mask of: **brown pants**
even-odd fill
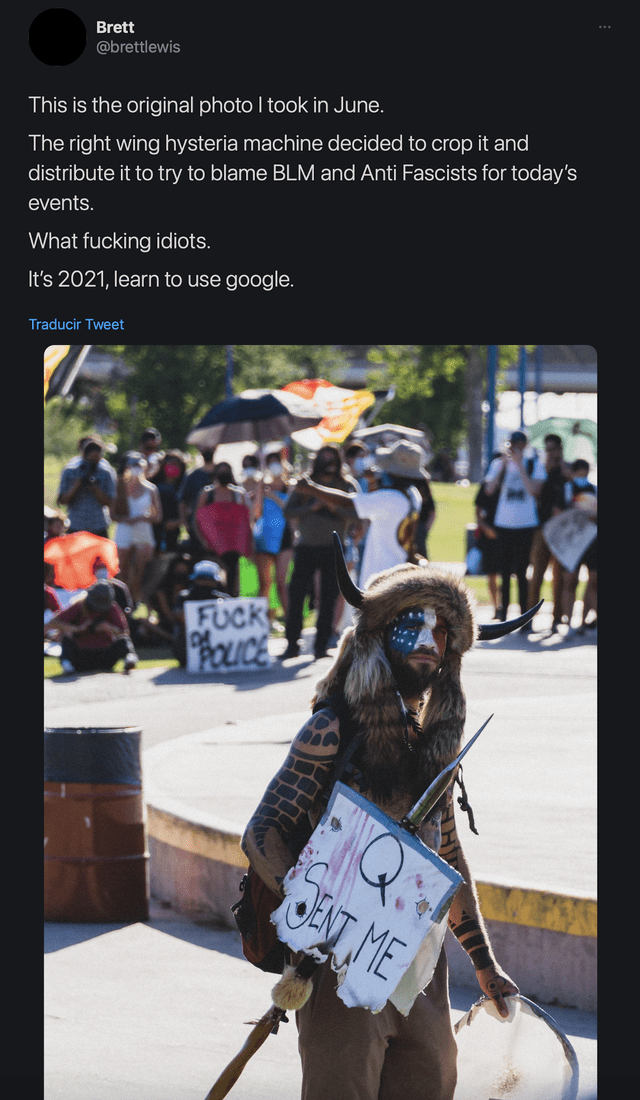
[[[456,1064],[457,1048],[451,1024],[446,956],[443,950],[431,982],[417,999],[408,1017],[404,1017],[390,1003],[377,1015],[365,1008],[347,1008],[336,995],[336,976],[327,962],[316,972],[312,996],[297,1016],[303,1077],[301,1100],[452,1100],[457,1078]]]

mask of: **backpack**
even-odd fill
[[[243,954],[248,961],[265,972],[281,974],[284,968],[286,947],[277,937],[276,930],[270,919],[271,913],[282,904],[282,898],[268,887],[253,868],[250,866],[240,883],[241,898],[231,907],[241,938]],[[340,747],[329,778],[322,793],[323,807],[327,805],[334,785],[348,769],[349,762],[358,744],[357,726],[353,720],[344,698],[337,695],[318,701],[312,713],[330,705],[340,720]],[[299,851],[304,847],[312,831],[309,825],[308,834],[300,846]]]

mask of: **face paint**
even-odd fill
[[[432,632],[436,626],[437,616],[431,608],[413,608],[404,612],[393,621],[389,637],[389,647],[402,655],[406,656],[421,646],[438,651],[438,646]]]

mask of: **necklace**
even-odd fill
[[[398,697],[403,715],[404,725],[404,742],[408,751],[413,752],[413,746],[410,739],[409,732],[409,725],[417,738],[420,739],[422,735],[422,731],[418,719],[418,709],[414,709],[407,706],[404,701],[399,691],[396,692]]]

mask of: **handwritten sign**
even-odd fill
[[[578,507],[574,507],[561,512],[547,521],[543,527],[543,536],[551,551],[564,567],[572,572],[577,569],[582,557],[597,535],[597,527],[587,513]]]
[[[285,900],[271,917],[281,940],[297,951],[303,951],[324,962],[331,955],[333,968],[338,974],[338,995],[348,1007],[361,1006],[379,1012],[392,997],[429,936],[438,942],[435,950],[428,952],[429,964],[421,966],[415,994],[428,983],[435,967],[446,927],[445,915],[463,878],[418,839],[367,800],[341,783],[336,783],[325,814],[284,882]]]
[[[195,673],[228,672],[246,672],[269,668],[271,661],[268,648],[269,628],[268,601],[263,598],[241,598],[232,600],[188,601],[184,603],[186,633],[187,671]]]

